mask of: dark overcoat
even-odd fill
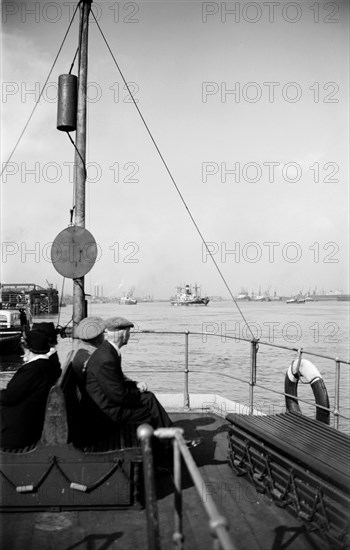
[[[131,409],[140,407],[142,405],[140,397],[140,393],[136,386],[135,382],[125,380],[121,366],[121,357],[112,344],[105,340],[96,350],[91,356],[87,364],[86,371],[86,389],[89,395],[102,411],[114,422],[119,422],[123,420],[123,409]]]
[[[22,365],[16,372],[8,384],[6,389],[0,391],[0,406],[1,434],[0,443],[2,448],[19,448],[35,443],[40,439],[43,427],[47,399],[49,391],[60,372],[59,362],[54,359],[39,358]]]

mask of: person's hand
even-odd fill
[[[148,390],[148,386],[147,386],[146,382],[141,381],[137,383],[137,387],[141,393],[142,393]]]

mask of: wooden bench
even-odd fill
[[[67,365],[58,383],[51,388],[47,401],[44,425],[40,442],[24,449],[2,449],[0,453],[1,510],[26,510],[31,508],[55,511],[77,509],[126,508],[140,505],[140,495],[142,464],[141,450],[136,436],[136,425],[126,425],[122,427],[109,438],[93,439],[89,427],[89,413],[83,403],[83,390],[73,369],[72,364],[69,359]]]
[[[350,482],[349,477],[350,437],[329,426],[300,414],[288,413],[266,416],[258,416],[234,414],[228,414],[229,459],[232,466],[239,475],[248,475],[258,491],[265,494],[280,506],[287,507],[302,520],[313,529],[317,528],[332,544],[333,548],[346,548],[349,541]]]

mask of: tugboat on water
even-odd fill
[[[184,306],[193,305],[207,305],[210,300],[208,296],[202,297],[199,287],[195,284],[193,290],[191,285],[187,284],[186,283],[185,288],[181,287],[182,286],[177,287],[177,292],[175,296],[171,297],[170,301],[171,305],[179,306],[186,305]]]

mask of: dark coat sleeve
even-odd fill
[[[120,365],[112,359],[106,359],[95,372],[95,376],[103,392],[112,403],[118,404],[122,404],[126,394],[126,388]]]
[[[139,391],[136,386],[136,384],[131,381],[125,381],[121,366],[121,361],[119,357],[116,359],[111,357],[106,359],[95,372],[96,378],[103,392],[111,403],[118,405],[129,405],[139,398]]]
[[[6,405],[15,405],[22,402],[32,393],[41,388],[47,381],[40,376],[38,376],[38,368],[31,368],[31,362],[27,365],[24,365],[18,369],[8,384],[6,389],[1,391],[1,404]]]
[[[100,347],[91,357],[88,363],[88,371],[92,372],[94,380],[98,385],[99,389],[108,401],[110,405],[118,406],[125,405],[129,406],[138,403],[140,393],[135,384],[131,382],[126,382],[121,367],[121,358],[109,343],[103,343]],[[89,388],[92,388],[92,396],[96,395],[96,389],[94,381]]]

